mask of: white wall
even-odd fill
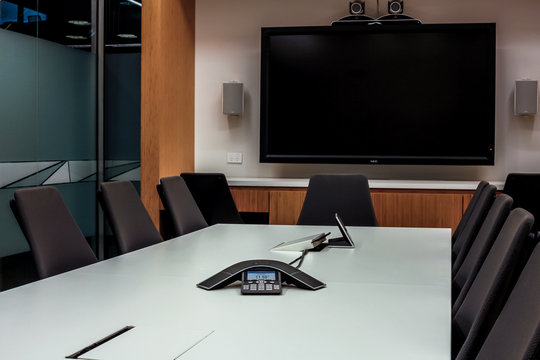
[[[360,172],[372,179],[481,180],[502,181],[508,172],[540,172],[540,115],[533,117],[517,117],[513,115],[513,89],[515,79],[530,78],[540,80],[540,0],[404,0],[405,13],[429,23],[497,22],[497,84],[496,107],[496,141],[495,166],[423,166],[292,164],[262,164],[258,162],[259,144],[260,28],[274,26],[329,25],[332,21],[348,14],[348,0],[196,0],[195,119],[195,171],[223,172],[229,177],[309,177],[312,173],[333,172]],[[221,113],[221,83],[231,80],[243,82],[245,90],[245,114],[241,117],[228,117]],[[244,162],[240,165],[226,163],[227,151],[244,153]],[[367,14],[376,17],[376,0],[366,0]],[[387,0],[380,0],[380,15],[386,14]]]

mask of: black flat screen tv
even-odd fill
[[[495,101],[495,23],[477,24],[421,24],[262,28],[261,69],[260,161],[274,163],[342,163],[375,164],[494,165]]]

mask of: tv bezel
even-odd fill
[[[377,164],[400,165],[494,165],[495,155],[495,127],[496,63],[496,23],[464,23],[442,24],[401,24],[370,25],[316,26],[286,27],[261,27],[260,114],[260,152],[259,162],[264,163],[308,163],[331,164]],[[485,130],[491,140],[489,156],[403,156],[398,154],[390,156],[352,155],[332,155],[272,154],[268,153],[268,91],[269,41],[271,36],[278,35],[300,35],[353,32],[428,32],[435,31],[453,31],[484,30],[489,36],[488,50],[492,57],[488,59],[489,65],[488,71],[493,74],[486,86],[490,92],[489,101],[486,118],[492,119]]]

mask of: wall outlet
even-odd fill
[[[239,152],[228,152],[227,155],[227,163],[238,164],[242,164],[243,160],[243,153]]]

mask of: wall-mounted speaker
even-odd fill
[[[365,14],[365,2],[363,1],[353,1],[349,3],[349,13],[352,15],[361,15]]]
[[[515,84],[514,101],[514,111],[515,115],[533,115],[537,113],[538,103],[538,80],[517,80]]]
[[[230,115],[234,115],[238,116],[243,114],[244,106],[244,94],[243,83],[235,82],[227,82],[223,83],[222,94],[222,108],[223,114]]]
[[[391,14],[402,14],[404,10],[404,8],[403,1],[388,1],[388,13]]]

